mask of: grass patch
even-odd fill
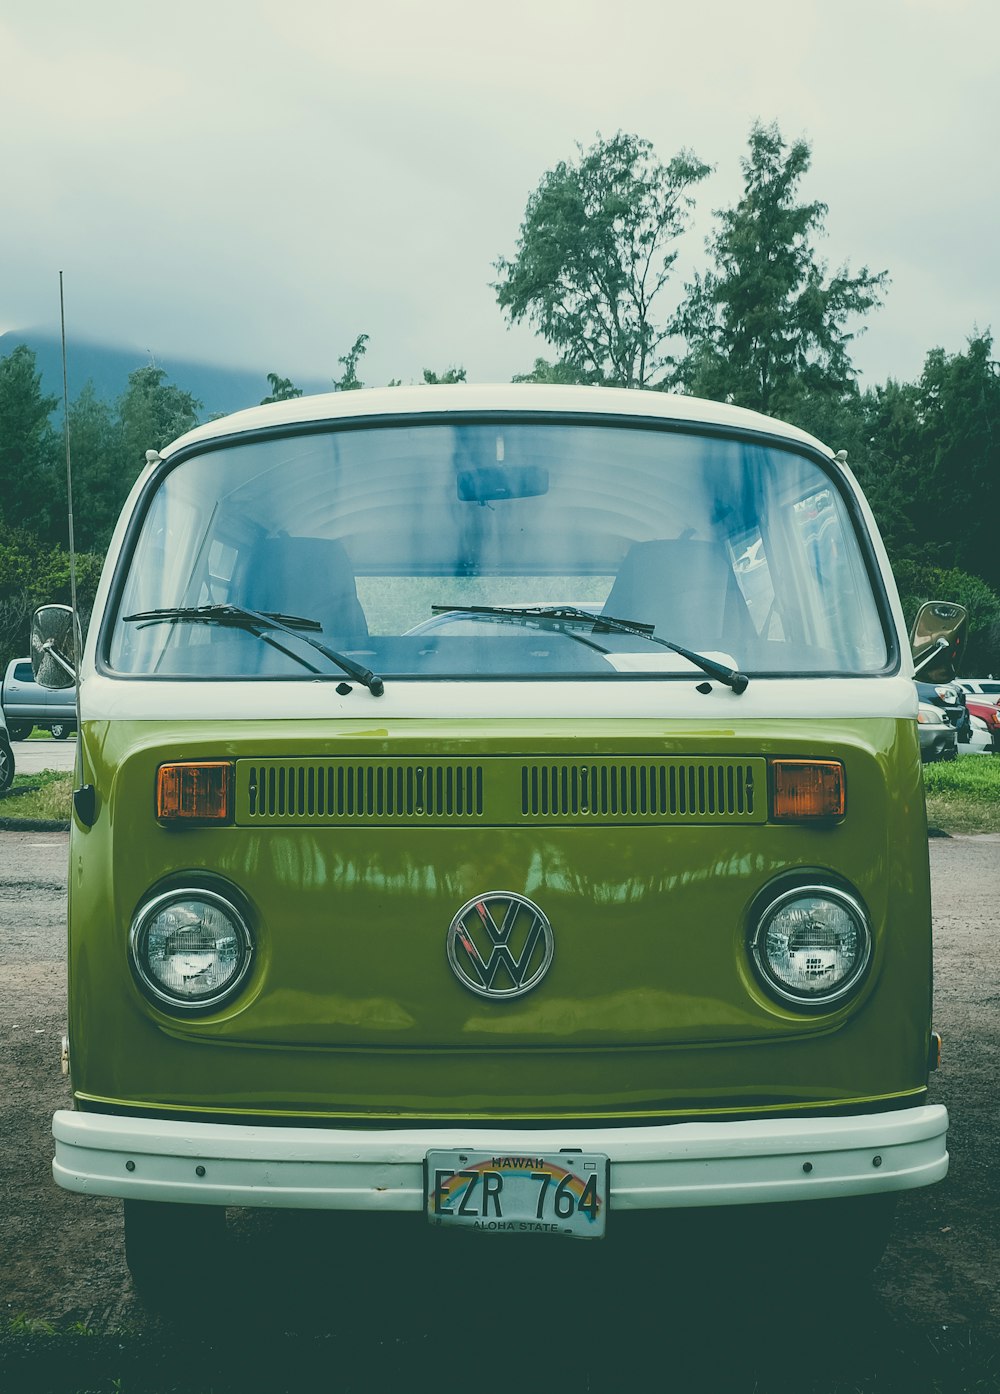
[[[0,798],[0,818],[65,822],[69,820],[74,777],[71,773],[48,770],[29,775],[16,775],[10,790]]]
[[[950,833],[1000,833],[1000,758],[992,755],[960,755],[956,760],[949,762],[936,762],[923,766],[929,824]]]

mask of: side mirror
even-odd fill
[[[959,605],[941,601],[930,601],[921,606],[914,620],[910,635],[911,648],[916,671],[921,674],[923,680],[939,682],[948,681],[954,676],[965,647],[968,625],[967,610]]]
[[[37,609],[32,619],[30,633],[30,648],[32,668],[35,681],[41,686],[50,689],[65,689],[73,686],[76,681],[74,631],[75,618],[71,608],[63,605],[47,605]]]

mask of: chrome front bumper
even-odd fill
[[[611,1161],[611,1209],[630,1210],[802,1201],[912,1189],[942,1180],[948,1169],[946,1108],[937,1105],[866,1115],[635,1126],[553,1126],[531,1130],[455,1125],[382,1130],[199,1123],[62,1111],[55,1113],[53,1177],[65,1189],[102,1196],[217,1205],[382,1211],[420,1211],[424,1205],[424,1156],[431,1149],[456,1147],[507,1154],[578,1149],[606,1154]]]

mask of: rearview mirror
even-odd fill
[[[541,496],[549,491],[549,472],[544,466],[507,466],[499,464],[460,471],[457,480],[458,496],[461,501],[485,502]]]
[[[41,686],[50,689],[64,689],[73,686],[76,680],[74,633],[74,616],[71,608],[63,605],[47,605],[37,609],[32,619],[30,634],[31,665],[35,681]]]
[[[916,670],[923,680],[939,682],[950,680],[955,674],[966,642],[968,623],[967,611],[961,605],[940,601],[930,601],[921,606],[914,620],[910,636],[911,648]]]

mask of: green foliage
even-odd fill
[[[1000,596],[979,578],[954,568],[945,569],[904,560],[896,563],[894,571],[907,624],[911,625],[920,605],[931,599],[945,600],[962,605],[968,611],[970,632],[984,627],[1000,616]]]
[[[339,379],[333,378],[334,389],[338,391],[360,390],[364,385],[357,376],[357,369],[361,359],[366,352],[369,339],[369,335],[360,332],[348,353],[338,358],[338,362],[343,366],[344,372]]]
[[[0,361],[0,667],[27,652],[30,617],[38,604],[71,602],[64,445],[62,435],[53,430],[49,419],[57,400],[42,394],[33,353],[22,344]],[[73,462],[73,505],[78,607],[84,628],[91,609],[104,554],[124,499],[145,461],[146,449],[159,449],[197,423],[200,404],[188,393],[164,381],[166,373],[149,364],[132,373],[118,402],[112,406],[98,397],[89,383],[70,406],[69,423]]]
[[[70,563],[68,551],[60,547],[53,548],[27,530],[17,530],[0,537],[0,597],[23,589],[33,604],[52,602],[69,603]],[[93,598],[102,559],[94,554],[77,554],[77,589]]]
[[[532,369],[529,373],[514,375],[512,381],[516,383],[538,383],[580,385],[594,384],[594,374],[585,372],[565,360],[561,360],[551,363],[539,356],[535,361]]]
[[[891,558],[896,562],[913,557],[926,562],[926,539],[916,537],[908,511],[913,481],[918,470],[920,447],[915,385],[900,384],[890,379],[885,385],[866,391],[857,404],[856,416],[860,429],[860,449],[849,456],[875,514]]]
[[[302,389],[295,387],[290,379],[283,378],[274,373],[268,373],[266,377],[271,389],[271,394],[260,401],[262,405],[298,398],[303,395]]]
[[[118,408],[126,460],[136,475],[144,463],[147,450],[161,450],[173,440],[198,424],[202,403],[180,387],[165,384],[166,372],[149,363],[129,374],[126,391],[119,400]]]
[[[105,552],[126,496],[143,466],[147,449],[159,450],[196,425],[201,405],[190,393],[165,381],[166,372],[147,364],[129,375],[126,389],[113,406],[99,397],[89,382],[70,406],[70,432],[73,466],[74,520],[75,543],[79,550]],[[65,510],[65,491],[63,487],[60,506]]]
[[[113,406],[98,397],[92,384],[88,382],[70,407],[70,434],[73,462],[73,491],[74,537],[76,546],[84,550],[105,551],[122,504],[137,471],[128,468],[121,419]]]
[[[74,541],[79,552],[105,552],[125,498],[145,462],[146,450],[158,450],[198,424],[201,405],[190,393],[165,381],[165,371],[147,364],[129,375],[125,391],[113,405],[98,396],[91,382],[86,384],[68,410],[73,470]],[[60,515],[55,539],[67,544],[65,480],[61,472],[53,491]]]
[[[29,1318],[25,1313],[19,1313],[8,1320],[8,1331],[15,1336],[32,1336],[36,1335],[53,1336],[57,1334],[57,1328],[51,1323],[41,1319]]]
[[[841,397],[854,391],[854,374],[848,351],[852,336],[845,328],[847,321],[878,306],[888,282],[887,272],[871,274],[866,267],[853,277],[843,267],[829,278],[812,245],[823,230],[827,206],[820,202],[796,203],[798,185],[810,167],[811,151],[804,139],[787,146],[776,125],[755,124],[749,137],[749,155],[742,160],[745,192],[735,208],[715,211],[719,229],[707,244],[715,269],[694,278],[674,326],[687,342],[687,353],[677,370],[676,381],[690,392],[783,417],[793,416],[807,393]]]
[[[957,834],[1000,832],[1000,759],[989,754],[977,755],[960,755],[956,761],[930,763],[924,766],[924,781],[929,825],[951,833]]]
[[[449,367],[443,374],[439,374],[429,369],[423,369],[423,384],[430,385],[466,383],[466,371],[464,367]]]
[[[997,545],[997,530],[1000,517],[1000,367],[992,358],[992,338],[986,333],[970,339],[967,352],[948,356],[939,348],[930,351],[914,395],[916,418],[917,468],[910,471],[907,514],[916,535],[931,541],[933,559],[943,566],[956,566],[982,576],[994,589],[1000,589],[1000,549]]]
[[[1000,671],[1000,596],[980,578],[955,568],[945,569],[904,559],[895,563],[894,572],[907,625],[911,626],[919,606],[929,600],[944,600],[962,605],[969,614],[969,637],[965,653],[960,662],[960,676]]]
[[[28,527],[49,539],[54,539],[64,527],[65,508],[59,502],[65,499],[64,454],[61,450],[61,440],[52,429],[49,419],[57,404],[56,398],[43,394],[35,354],[26,345],[19,345],[0,361],[0,524],[7,528]]]
[[[976,631],[970,633],[963,675],[972,676],[991,673],[1000,674],[1000,608],[991,620]]]
[[[70,821],[72,793],[75,782],[73,774],[48,770],[30,775],[16,775],[6,797],[0,796],[0,819],[35,820],[62,824]],[[80,1328],[78,1334],[86,1334],[86,1328]]]
[[[919,382],[902,385],[893,381],[864,394],[858,403],[862,426],[856,471],[876,514],[906,603],[914,610],[922,598],[956,599],[970,608],[969,665],[1000,670],[1000,549],[996,544],[997,520],[1000,516],[1000,377],[988,333],[971,338],[966,352],[948,356],[939,348],[928,353]],[[960,594],[942,593],[941,584],[951,584]]]
[[[674,245],[687,223],[693,200],[689,190],[711,171],[691,152],[683,149],[666,166],[659,163],[648,140],[620,132],[608,140],[599,140],[586,152],[580,146],[578,162],[561,162],[545,175],[529,199],[513,260],[500,257],[494,266],[502,278],[494,286],[500,308],[512,323],[530,319],[579,379],[635,387],[651,386],[665,363],[660,351],[668,332],[664,322],[655,320],[656,302],[671,273],[678,254]]]
[[[55,547],[24,529],[0,534],[0,678],[10,660],[27,655],[31,616],[39,605],[50,603],[70,604],[71,598],[69,552],[61,547]],[[84,631],[91,611],[103,560],[103,553],[78,553],[76,557],[78,606]]]

